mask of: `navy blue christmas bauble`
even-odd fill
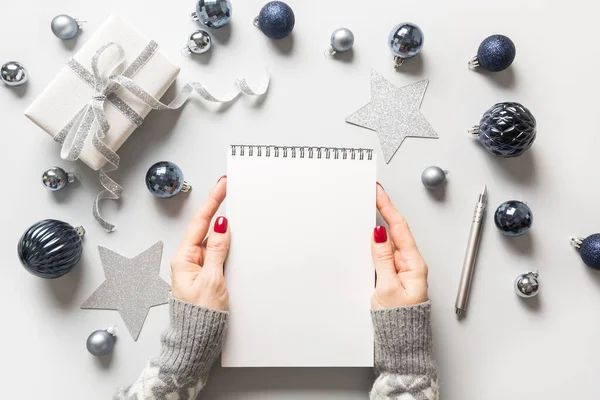
[[[27,270],[36,276],[47,279],[55,279],[69,273],[81,259],[83,248],[82,236],[86,233],[82,227],[75,228],[66,222],[48,219],[39,222],[30,227],[19,240],[17,250],[20,261]]]
[[[524,202],[514,201],[508,201],[500,205],[496,211],[494,218],[497,228],[505,235],[514,237],[523,235],[532,227],[533,217],[531,209]]]
[[[492,35],[485,39],[479,46],[476,58],[470,63],[475,66],[480,66],[488,71],[497,72],[507,69],[513,62],[516,56],[516,47],[511,39],[503,35]]]
[[[484,114],[479,124],[469,131],[478,136],[480,143],[485,147],[487,151],[496,156],[508,158],[520,156],[531,147],[536,138],[537,133],[536,124],[536,119],[528,109],[519,103],[513,102],[497,103]]]
[[[582,240],[579,246],[580,255],[585,264],[591,268],[598,270],[600,270],[600,234],[594,234]]]
[[[287,37],[292,31],[295,25],[295,16],[293,10],[285,3],[281,1],[271,1],[264,6],[261,10],[258,17],[256,18],[255,23],[267,37],[274,39],[281,39]]]
[[[181,192],[188,192],[192,188],[184,180],[183,172],[181,170],[176,164],[166,161],[162,161],[153,165],[148,169],[145,180],[148,190],[157,197],[162,198],[169,198],[174,196]]]

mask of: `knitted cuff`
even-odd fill
[[[228,312],[205,308],[173,298],[170,299],[170,306],[171,324],[168,330],[162,335],[162,349],[159,361],[161,372],[175,375],[181,378],[195,378],[208,371],[221,352],[228,319]]]
[[[430,303],[426,302],[416,305],[396,308],[376,310],[371,311],[375,334],[375,368],[377,373],[392,373],[404,375],[437,375],[437,368],[433,355],[430,316]]]

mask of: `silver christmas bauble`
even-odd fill
[[[51,22],[51,29],[54,35],[58,38],[62,40],[69,40],[74,38],[78,33],[81,27],[78,21],[74,18],[65,14],[61,14],[53,18]]]
[[[63,169],[59,167],[51,167],[46,169],[42,175],[42,182],[48,189],[52,191],[56,191],[61,189],[65,187],[68,183],[73,183],[75,179],[74,175],[72,173],[68,173]]]
[[[187,43],[187,48],[183,50],[189,52],[187,53],[201,54],[205,53],[211,49],[212,43],[212,39],[210,35],[207,31],[203,30],[198,30],[193,33],[190,36]]]
[[[93,332],[88,338],[86,344],[87,349],[92,355],[97,356],[103,356],[109,354],[113,350],[116,339],[116,334],[113,328],[109,328],[105,330],[98,330]]]
[[[28,74],[26,68],[20,63],[16,61],[9,61],[3,65],[0,69],[0,78],[6,85],[11,86],[18,86],[23,84],[27,82],[28,78]]]
[[[332,55],[338,52],[344,52],[348,51],[353,47],[354,41],[354,36],[351,30],[344,28],[339,28],[334,31],[331,36],[330,41],[330,45],[329,54]]]
[[[530,298],[534,297],[538,295],[540,286],[538,279],[539,275],[538,272],[531,272],[519,275],[515,281],[515,289],[517,294],[521,297],[526,298]]]
[[[396,68],[400,67],[405,60],[415,56],[421,52],[424,42],[424,35],[421,29],[417,25],[410,23],[402,23],[393,28],[389,35],[388,42],[390,49],[394,56],[395,64]]]
[[[446,171],[445,171],[439,167],[435,166],[430,166],[423,171],[421,178],[422,183],[427,189],[434,190],[439,188],[445,184],[446,180]]]

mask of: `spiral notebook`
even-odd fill
[[[372,149],[232,145],[229,151],[226,214],[230,223],[232,242],[225,268],[226,279],[230,295],[230,318],[222,359],[223,367],[373,367],[373,331],[370,316],[370,300],[374,285],[374,270],[370,253],[370,240],[376,221],[376,159]]]

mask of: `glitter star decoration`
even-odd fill
[[[138,338],[150,308],[154,306],[168,303],[170,287],[164,280],[159,277],[163,243],[159,241],[148,249],[133,258],[128,258],[104,247],[98,245],[101,261],[105,274],[106,279],[101,285],[82,305],[81,309],[96,309],[117,310],[121,316],[130,333],[134,340]]]
[[[372,69],[371,74],[371,102],[347,118],[346,122],[366,128],[377,132],[386,163],[389,163],[406,137],[415,137],[438,138],[436,133],[420,111],[420,107],[428,85],[429,81],[424,80],[399,88],[392,84],[378,73]]]

